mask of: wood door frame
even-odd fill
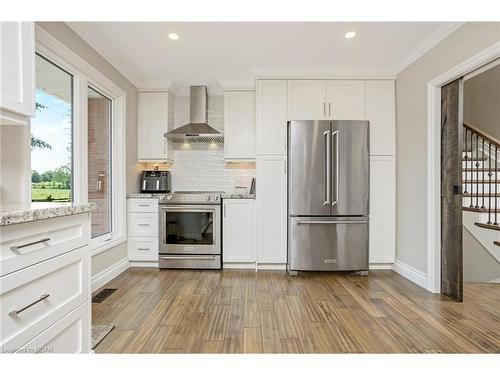
[[[483,66],[500,57],[500,42],[497,42],[433,79],[427,83],[427,198],[427,289],[434,293],[441,293],[441,200],[440,196],[441,190],[441,87]]]

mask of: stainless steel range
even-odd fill
[[[159,197],[159,268],[221,269],[221,192],[193,191],[179,191]]]

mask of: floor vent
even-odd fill
[[[92,303],[100,303],[103,301],[115,292],[118,289],[110,289],[106,288],[108,289],[103,289],[103,290],[92,297]]]

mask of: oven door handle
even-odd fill
[[[160,256],[160,259],[171,260],[214,260],[217,258],[214,256]]]

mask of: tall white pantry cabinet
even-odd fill
[[[287,131],[287,121],[300,119],[351,120],[370,120],[370,265],[391,265],[395,259],[395,86],[393,80],[301,80],[263,79],[257,81],[256,103],[257,135],[257,184],[256,207],[257,243],[257,263],[284,267],[287,259],[287,177],[286,173],[287,153],[286,145]]]

